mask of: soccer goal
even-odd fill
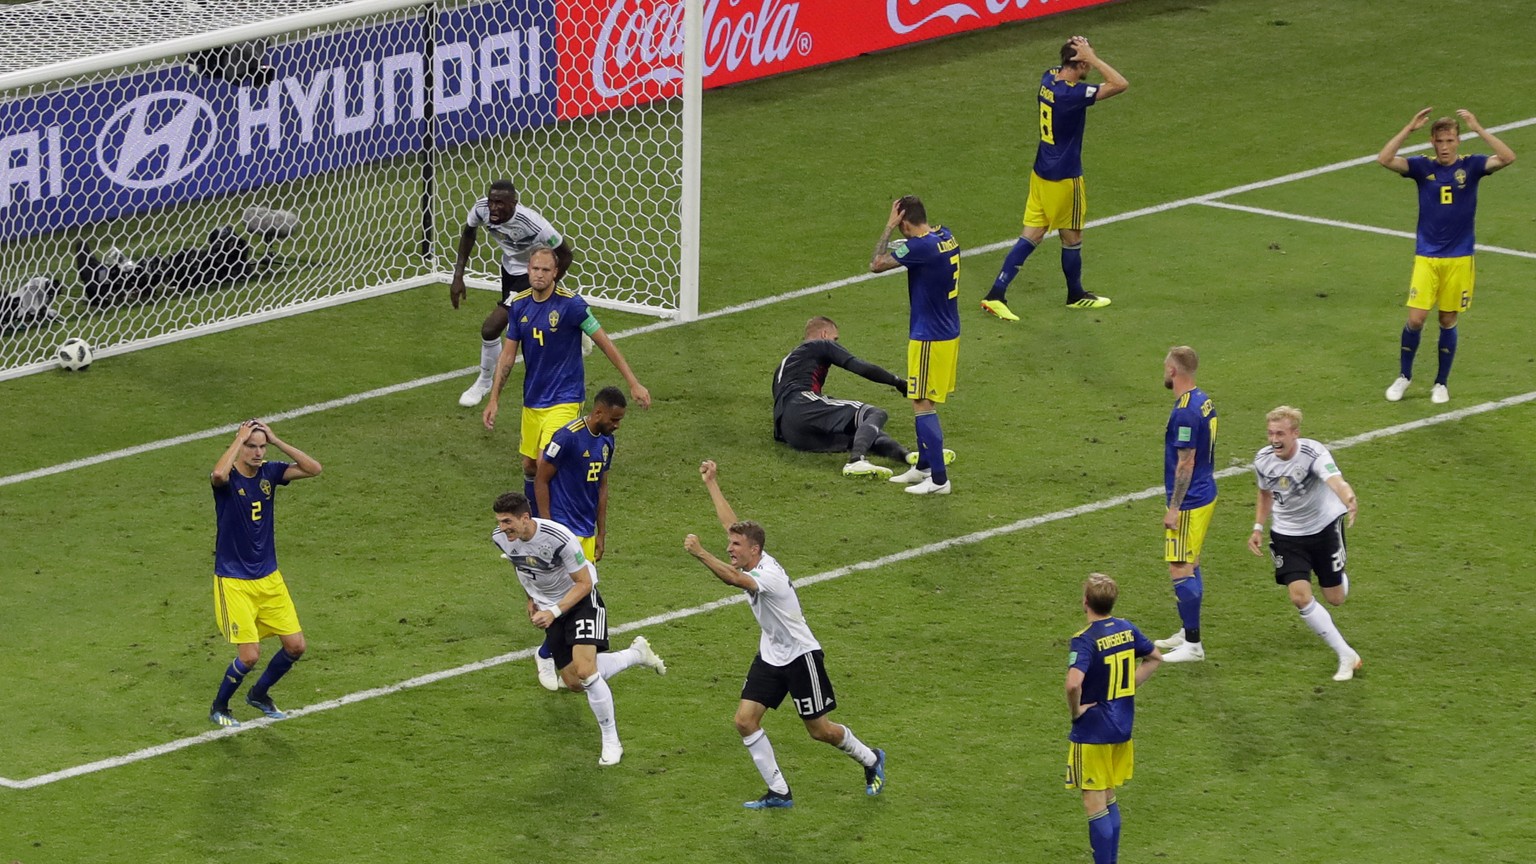
[[[522,201],[550,219],[577,251],[569,282],[597,305],[686,319],[697,314],[701,0],[513,0],[509,2],[364,0],[40,0],[0,9],[0,379],[54,367],[53,351],[69,337],[85,338],[100,357],[414,287],[448,282],[466,212],[494,178],[513,179]],[[495,245],[482,236],[467,280],[474,287],[500,287]]]

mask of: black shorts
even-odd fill
[[[607,652],[609,646],[605,607],[595,585],[590,594],[556,620],[547,631],[551,650],[557,669],[562,669],[571,663],[573,658],[572,647],[576,645],[595,645],[598,652]]]
[[[799,656],[784,666],[775,666],[764,661],[760,654],[754,657],[741,693],[741,699],[756,702],[774,710],[781,704],[786,694],[791,695],[797,713],[804,719],[812,719],[830,712],[835,706],[835,694],[825,668],[823,651],[817,650]]]
[[[802,400],[798,395],[786,408],[780,423],[780,431],[785,442],[797,450],[808,452],[847,452],[852,446],[859,410],[865,406],[861,402],[836,400],[830,402]]]
[[[1344,516],[1340,516],[1333,524],[1318,533],[1304,536],[1292,536],[1271,532],[1270,547],[1275,569],[1276,584],[1287,585],[1292,582],[1309,580],[1312,573],[1316,573],[1320,587],[1329,588],[1341,585],[1345,576],[1346,555]]]
[[[501,294],[500,305],[507,306],[511,297],[530,288],[530,282],[527,274],[513,275],[508,273],[502,268],[501,273]]]

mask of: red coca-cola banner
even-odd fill
[[[972,30],[1099,5],[1112,0],[703,0],[704,86],[715,87],[845,59],[865,53]],[[558,4],[559,114],[564,119],[680,94],[682,74],[683,0],[564,0]]]

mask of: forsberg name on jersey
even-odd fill
[[[1109,648],[1135,641],[1135,632],[1131,630],[1125,630],[1120,632],[1114,633],[1096,640],[1096,646],[1098,650],[1103,651]]]

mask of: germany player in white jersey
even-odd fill
[[[635,665],[642,665],[664,675],[667,668],[643,637],[637,637],[629,648],[607,655],[608,637],[605,606],[597,589],[598,577],[594,566],[587,560],[575,535],[556,522],[532,517],[529,502],[521,492],[507,492],[498,497],[493,505],[497,526],[491,538],[514,568],[527,598],[527,613],[532,625],[555,634],[551,646],[555,662],[565,685],[575,692],[585,692],[601,733],[602,747],[599,765],[616,765],[624,754],[617,730],[612,694],[607,679]]]
[[[695,534],[686,535],[685,548],[723,582],[746,592],[749,605],[761,628],[759,650],[749,669],[733,722],[769,790],[764,795],[743,805],[750,809],[788,808],[794,805],[791,791],[777,764],[774,751],[760,723],[768,708],[777,709],[787,694],[812,738],[835,746],[863,766],[866,794],[879,795],[885,786],[885,752],[863,744],[848,727],[830,721],[825,715],[835,708],[835,695],[825,667],[823,650],[807,624],[792,582],[777,561],[764,550],[765,534],[763,527],[755,521],[739,521],[718,486],[716,463],[707,460],[699,467],[722,527],[727,531],[729,564],[705,550]]]
[[[466,293],[465,269],[476,244],[478,228],[484,227],[501,250],[501,298],[482,322],[482,345],[478,375],[474,383],[460,395],[460,406],[471,407],[478,404],[491,389],[508,322],[508,310],[511,298],[530,287],[528,268],[529,259],[536,249],[550,249],[555,253],[557,265],[556,279],[563,277],[573,261],[572,250],[564,237],[538,212],[520,203],[516,187],[509,179],[498,179],[490,184],[486,196],[479,199],[471,206],[462,229],[450,286],[450,301],[456,310]]]
[[[1352,649],[1336,627],[1328,610],[1314,599],[1310,580],[1314,571],[1325,599],[1335,607],[1345,603],[1349,588],[1346,566],[1345,528],[1354,524],[1358,506],[1354,491],[1344,479],[1327,447],[1315,440],[1298,436],[1303,412],[1290,406],[1280,406],[1267,414],[1268,446],[1259,450],[1253,462],[1258,488],[1254,526],[1247,544],[1254,555],[1261,555],[1265,522],[1271,518],[1269,547],[1273,558],[1276,582],[1287,587],[1289,596],[1307,626],[1339,655],[1335,681],[1349,681],[1362,664],[1359,654]]]

